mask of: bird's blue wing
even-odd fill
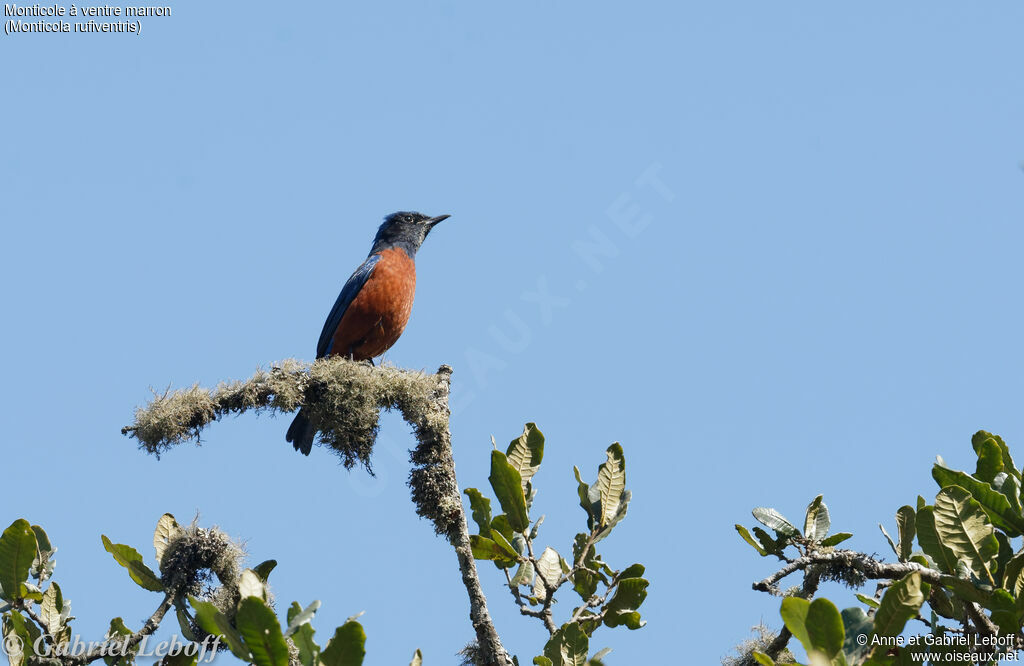
[[[367,258],[364,262],[350,277],[342,289],[325,323],[317,345],[317,359],[326,356],[331,352],[331,346],[336,329],[352,301],[353,301],[371,275],[380,258],[380,254],[374,254]]]

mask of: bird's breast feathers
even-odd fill
[[[349,304],[335,331],[330,349],[331,354],[351,355],[355,359],[367,359],[380,355],[395,343],[403,331],[410,317],[415,293],[415,263],[402,249],[391,248],[378,253],[379,257],[358,293]]]

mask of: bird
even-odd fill
[[[340,355],[356,361],[370,361],[391,348],[400,337],[409,319],[414,299],[416,278],[415,256],[427,236],[436,225],[451,216],[445,215],[430,217],[418,212],[400,211],[387,216],[377,230],[368,257],[348,278],[328,315],[319,338],[316,353],[317,358]],[[287,431],[286,440],[304,455],[309,456],[316,431],[306,414],[300,409]]]

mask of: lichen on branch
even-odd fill
[[[336,451],[349,468],[357,462],[367,465],[377,433],[380,410],[399,407],[407,417],[416,419],[428,409],[431,395],[436,386],[436,378],[424,373],[383,366],[376,367],[335,357],[308,364],[292,359],[274,363],[269,370],[259,370],[247,380],[222,383],[213,390],[194,385],[189,388],[156,395],[150,403],[136,410],[134,423],[122,429],[122,433],[136,438],[146,451],[158,455],[183,442],[199,439],[204,427],[228,414],[239,414],[249,411],[291,412],[302,406],[320,432],[320,441]]]
[[[409,481],[418,514],[433,521],[439,534],[449,535],[460,508],[452,504],[459,501],[450,452],[447,400],[451,369],[444,365],[435,375],[383,365],[374,366],[333,356],[308,364],[292,359],[280,361],[242,381],[223,383],[211,390],[198,385],[157,395],[146,405],[136,409],[134,423],[123,428],[122,433],[136,439],[144,450],[157,456],[189,440],[199,442],[202,429],[226,415],[257,412],[288,413],[302,407],[319,433],[319,441],[337,454],[347,469],[359,463],[372,473],[371,454],[379,429],[380,410],[398,409],[413,428],[418,444],[410,456],[414,465]]]

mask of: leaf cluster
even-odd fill
[[[545,516],[533,520],[530,515],[537,493],[533,481],[543,459],[545,437],[534,423],[527,423],[522,434],[511,442],[504,452],[495,447],[491,454],[489,482],[502,512],[492,516],[492,501],[475,488],[465,489],[478,533],[470,537],[474,558],[489,561],[505,573],[506,583],[522,614],[540,619],[548,630],[549,638],[542,655],[535,658],[533,663],[549,666],[599,664],[609,649],[588,657],[590,639],[600,626],[638,629],[645,625],[638,610],[647,595],[648,581],[643,577],[644,567],[638,563],[617,571],[602,560],[595,547],[625,516],[632,495],[626,488],[626,466],[622,448],[617,442],[608,447],[605,462],[599,466],[596,480],[592,485],[583,481],[579,469],[575,468],[580,504],[586,515],[586,531],[577,534],[572,545],[572,564],[550,546],[534,547]],[[552,608],[557,591],[565,585],[571,586],[582,602],[571,611],[569,620],[559,625],[554,621]]]
[[[75,666],[103,658],[109,666],[134,666],[138,642],[155,630],[173,606],[181,635],[189,644],[180,644],[161,660],[161,666],[195,666],[199,657],[208,650],[226,649],[239,659],[257,666],[359,666],[364,661],[366,636],[355,615],[343,624],[322,648],[316,643],[311,622],[321,603],[316,600],[304,608],[294,601],[287,611],[287,626],[281,627],[275,612],[267,578],[277,563],[271,559],[251,568],[240,568],[241,549],[216,528],[181,527],[170,513],[160,517],[153,539],[158,574],[135,548],[102,537],[103,546],[141,588],[163,594],[163,601],[141,630],[128,629],[121,617],[114,618],[103,641],[95,641],[84,654],[67,648],[72,639],[70,605],[56,581],[50,581],[55,565],[54,548],[42,528],[20,518],[0,534],[0,608],[5,646],[22,646],[8,655],[12,666],[30,666],[46,656],[53,662]],[[214,576],[221,582],[217,587],[202,584]]]
[[[736,525],[737,533],[762,556],[772,555],[790,564],[754,588],[778,592],[778,588],[764,583],[803,569],[807,591],[809,577],[820,577],[828,570],[855,588],[869,577],[882,581],[875,596],[856,595],[864,606],[839,610],[825,598],[810,601],[800,592],[783,600],[781,614],[788,630],[804,645],[812,664],[910,664],[912,653],[930,652],[932,662],[972,660],[972,646],[999,639],[1002,650],[1024,646],[1024,548],[1013,542],[1024,534],[1020,470],[1015,466],[1008,445],[998,436],[981,430],[971,438],[977,460],[974,473],[950,469],[940,457],[932,468],[932,476],[940,488],[931,505],[920,495],[914,504],[897,509],[895,538],[880,524],[881,531],[899,564],[886,565],[865,554],[835,550],[835,545],[851,536],[847,533],[826,537],[830,525],[826,507],[819,496],[808,506],[803,533],[774,509],[755,508],[753,516],[773,533]],[[919,621],[933,639],[897,639],[912,620]],[[754,651],[750,657],[763,664],[773,663],[770,655]],[[936,638],[956,635],[968,637],[962,641]],[[788,557],[788,547],[797,550],[798,558]]]

